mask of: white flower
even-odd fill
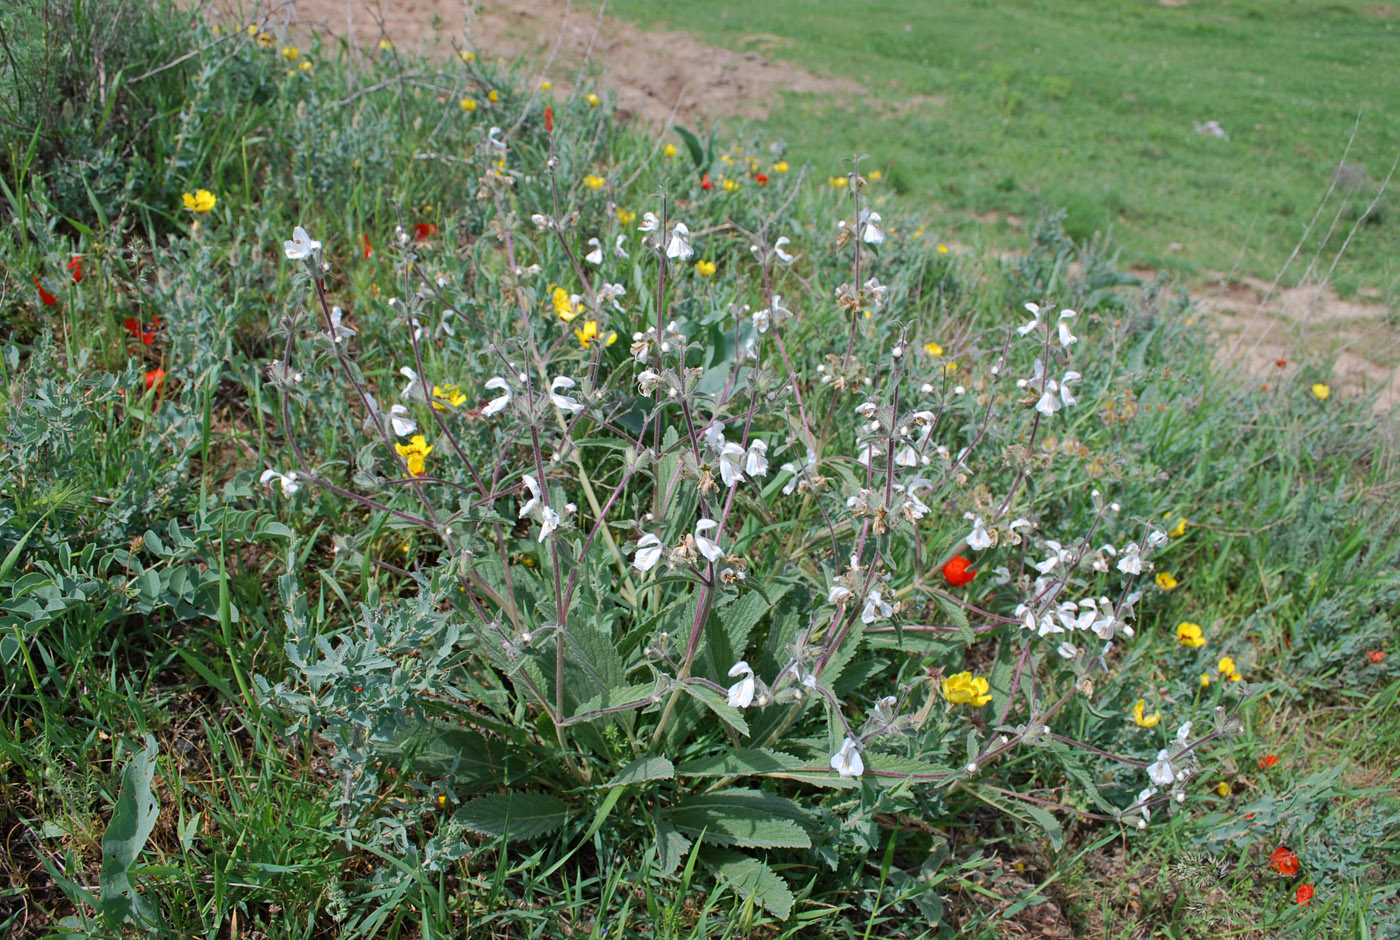
[[[725,425],[723,421],[719,420],[715,420],[704,429],[703,433],[708,446],[718,449],[724,447],[725,443],[724,430]]]
[[[598,238],[593,237],[588,240],[587,244],[593,246],[593,250],[585,255],[585,260],[594,265],[600,265],[603,259],[603,249],[601,243]]]
[[[1145,822],[1150,819],[1150,810],[1145,804],[1153,797],[1157,794],[1158,790],[1154,787],[1149,787],[1140,792],[1134,802],[1134,805],[1142,804],[1139,808]]]
[[[1147,774],[1154,784],[1161,786],[1169,786],[1176,780],[1176,772],[1171,763],[1166,748],[1158,751],[1157,761],[1147,767]]]
[[[320,242],[310,238],[305,229],[300,226],[295,226],[293,239],[289,241],[284,241],[284,251],[288,259],[294,261],[307,259],[320,250],[322,246]]]
[[[859,214],[858,221],[862,239],[866,244],[880,244],[885,240],[885,236],[879,225],[882,219],[880,214],[863,208]]]
[[[646,533],[638,540],[633,562],[633,567],[641,572],[647,572],[658,563],[663,552],[663,546],[659,537],[650,533]]]
[[[497,126],[492,126],[488,132],[488,143],[495,149],[502,152],[506,151],[508,147],[507,143],[497,137],[501,132],[501,128]]]
[[[750,444],[745,457],[744,469],[748,476],[753,477],[765,476],[768,472],[769,466],[766,455],[767,449],[766,442],[760,439],[755,439]]]
[[[892,615],[893,611],[892,606],[884,601],[879,591],[871,591],[867,596],[862,613],[862,621],[866,624],[870,624],[878,620],[886,619]]]
[[[1071,643],[1067,641],[1060,644],[1057,650],[1058,654],[1063,658],[1067,660],[1071,660],[1075,658],[1079,652],[1078,648]]]
[[[544,507],[541,516],[541,528],[538,540],[541,543],[556,530],[561,520],[559,515],[552,509],[548,507]]]
[[[411,367],[405,366],[399,370],[400,374],[410,381],[401,392],[400,397],[410,400],[425,398],[424,387],[418,375]]]
[[[650,395],[662,380],[661,375],[653,370],[648,369],[639,374],[637,378],[638,387],[640,392],[645,395]]]
[[[746,455],[743,446],[734,442],[728,442],[723,445],[719,457],[719,467],[721,479],[726,487],[732,487],[738,482],[746,481],[739,462]]]
[[[334,306],[331,311],[330,318],[330,327],[328,334],[334,343],[339,344],[346,338],[356,335],[356,331],[342,324],[343,310],[338,306]]]
[[[629,259],[631,255],[622,247],[628,238],[625,234],[620,234],[616,236],[614,248],[614,253],[617,258],[622,259]]]
[[[801,466],[792,462],[784,463],[780,468],[780,472],[793,474],[792,478],[785,484],[782,490],[784,495],[792,495],[797,489],[815,469],[817,460],[814,453],[809,450],[806,456],[805,464]]]
[[[1068,309],[1064,309],[1059,313],[1058,332],[1058,338],[1061,345],[1065,347],[1077,342],[1077,338],[1072,334],[1066,321],[1078,315],[1075,311]]]
[[[1132,542],[1123,550],[1116,567],[1121,572],[1125,574],[1139,575],[1143,570],[1139,544]]]
[[[851,596],[853,592],[850,588],[842,585],[836,584],[831,587],[828,596],[828,603],[833,604],[841,603]]]
[[[272,469],[267,469],[261,474],[260,483],[265,485],[270,481],[276,479],[279,483],[284,496],[291,497],[300,489],[300,485],[297,481],[298,475],[295,471],[285,474]]]
[[[481,410],[481,415],[487,417],[493,416],[505,409],[511,398],[510,388],[504,377],[496,376],[487,380],[484,387],[489,390],[500,390],[503,394],[490,400]]]
[[[876,278],[872,277],[863,284],[865,290],[871,294],[873,298],[873,302],[876,307],[880,307],[884,304],[888,287],[880,283]]]
[[[394,432],[398,437],[405,437],[417,430],[416,421],[412,418],[408,409],[403,404],[395,403],[390,409],[388,416]]]
[[[733,665],[727,674],[732,678],[743,677],[740,681],[729,687],[727,694],[727,704],[731,707],[742,709],[749,707],[753,700],[755,693],[755,673],[746,661],[740,660]]]
[[[979,516],[975,516],[971,513],[965,513],[963,518],[973,520],[973,529],[966,539],[969,548],[978,551],[989,549],[992,545],[992,541],[988,532],[985,527],[984,520]]]
[[[665,256],[683,262],[693,255],[694,251],[690,243],[690,233],[688,227],[682,222],[677,222],[673,227],[667,241]]]
[[[773,323],[780,323],[791,316],[791,311],[783,305],[781,295],[774,294],[770,306],[754,313],[753,318],[755,329],[760,333],[765,333]]]
[[[789,264],[795,260],[795,255],[789,253],[783,250],[784,245],[791,244],[791,240],[786,236],[782,236],[778,238],[773,247],[774,254],[784,263]]]
[[[1191,735],[1193,722],[1188,720],[1181,725],[1176,734],[1176,738],[1178,745],[1184,747],[1189,743],[1189,739]]]
[[[717,521],[703,517],[696,524],[694,531],[694,538],[698,549],[707,560],[713,563],[724,555],[723,549],[716,542],[704,537],[701,533],[717,529],[720,525]]]
[[[864,772],[864,766],[862,758],[856,747],[856,743],[850,736],[843,739],[841,747],[831,758],[830,765],[842,777],[858,777]]]
[[[898,466],[909,467],[914,467],[919,465],[920,461],[918,452],[914,446],[906,442],[896,451],[895,462]]]
[[[539,482],[536,477],[528,473],[522,478],[532,497],[520,507],[517,518],[524,518],[540,505],[541,493]]]
[[[615,310],[623,313],[623,309],[616,299],[626,294],[626,288],[619,283],[604,282],[597,290],[598,305],[610,303]]]
[[[660,226],[659,220],[655,214],[649,211],[644,213],[642,224],[638,227],[638,231],[645,233],[653,232],[658,230]]]
[[[1030,302],[1026,302],[1023,307],[1033,315],[1033,320],[1025,324],[1017,330],[1018,335],[1027,335],[1039,326],[1044,309],[1035,304]]]
[[[571,378],[564,376],[558,376],[551,381],[550,392],[550,399],[556,407],[572,414],[577,414],[583,410],[584,406],[575,399],[558,393],[560,388],[573,388],[576,384]]]

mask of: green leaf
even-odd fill
[[[566,820],[567,807],[562,801],[550,795],[526,792],[511,792],[480,797],[463,804],[456,813],[456,820],[469,830],[488,836],[503,837],[507,842],[536,838],[560,828]]]
[[[673,130],[680,136],[690,155],[697,171],[702,174],[705,170],[707,165],[704,149],[697,136],[692,132],[680,125],[673,125]]]
[[[648,781],[670,779],[675,776],[675,769],[671,761],[662,757],[645,757],[632,762],[621,770],[603,786],[610,787],[618,787]]]
[[[739,853],[711,849],[702,855],[702,861],[742,897],[751,901],[782,920],[790,916],[794,900],[793,894],[784,880],[762,861]]]
[[[684,763],[677,770],[677,774],[684,777],[714,777],[756,775],[771,775],[799,769],[805,765],[803,761],[791,755],[766,749],[742,749],[737,751],[701,758]]]
[[[810,837],[799,822],[810,823],[812,818],[793,802],[777,795],[741,788],[732,788],[716,792],[694,795],[667,811],[667,818],[677,829],[697,836],[702,833],[708,843],[758,848],[810,848]]]
[[[725,698],[720,697],[719,693],[707,686],[688,681],[681,686],[684,691],[701,702],[740,736],[745,737],[749,736],[749,728],[739,710],[729,705]]]
[[[951,777],[954,771],[950,767],[917,759],[905,758],[884,754],[867,752],[863,757],[867,771],[877,772],[884,775],[895,774],[914,777],[915,782],[930,782],[927,778],[941,775]]]
[[[657,819],[656,826],[656,836],[658,863],[662,875],[668,875],[674,872],[692,845],[692,841],[669,824]]]
[[[121,791],[102,841],[102,865],[99,875],[100,908],[104,917],[113,925],[135,922],[139,924],[157,924],[159,919],[153,905],[136,893],[133,872],[137,859],[156,825],[159,809],[151,788],[158,751],[154,737],[146,735],[144,751],[133,756],[123,770]]]

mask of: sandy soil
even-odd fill
[[[246,0],[188,0],[204,4],[241,22],[265,22],[281,35],[303,35],[310,30],[351,38],[353,48],[371,49],[387,38],[399,48],[449,56],[465,49],[524,62],[528,73],[551,80],[559,96],[592,65],[617,97],[622,111],[658,128],[673,120],[765,117],[785,91],[852,97],[861,95],[860,87],[844,79],[818,75],[759,55],[716,48],[684,33],[651,31],[563,0],[487,0],[473,4],[465,0],[284,0],[250,9]],[[1388,320],[1385,305],[1340,299],[1331,288],[1311,286],[1272,289],[1267,282],[1221,275],[1193,287],[1191,293],[1219,331],[1221,365],[1242,370],[1267,383],[1282,383],[1305,362],[1315,364],[1336,357],[1332,384],[1341,395],[1380,392],[1379,409],[1389,411],[1400,405],[1400,334]],[[781,36],[749,36],[758,45],[781,46]]]

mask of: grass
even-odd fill
[[[787,140],[798,160],[811,160],[821,174],[842,172],[851,153],[871,153],[871,165],[886,169],[905,206],[925,213],[939,237],[1003,248],[1017,245],[1040,210],[1068,208],[1067,230],[1078,239],[1109,231],[1124,249],[1126,263],[1199,276],[1217,270],[1272,279],[1301,240],[1303,262],[1320,250],[1324,270],[1400,152],[1400,130],[1385,117],[1400,104],[1400,58],[1390,6],[1365,2],[1285,2],[1246,0],[1181,5],[1103,0],[1070,4],[1033,0],[927,3],[864,0],[827,4],[790,0],[758,4],[719,0],[698,8],[675,0],[618,0],[607,7],[615,14],[693,32],[720,46],[766,55],[854,81],[861,89],[848,100],[793,98],[775,108],[764,129]],[[1400,288],[1396,198],[1393,187],[1360,229],[1332,277],[1344,296],[1362,290],[1395,306]],[[1302,235],[1344,156],[1359,169],[1344,178],[1322,221],[1306,240]],[[1202,136],[1193,127],[1217,120],[1230,140]]]
[[[890,792],[859,824],[850,805],[823,816],[842,851],[822,860],[797,852],[771,856],[795,900],[791,918],[777,918],[736,893],[694,854],[667,875],[650,859],[645,800],[620,800],[604,827],[596,787],[566,794],[582,811],[542,839],[513,843],[474,834],[445,845],[462,855],[428,858],[423,847],[449,828],[464,776],[383,751],[358,804],[331,729],[309,734],[285,691],[297,691],[299,648],[348,648],[366,612],[403,612],[428,590],[402,567],[442,568],[431,538],[332,495],[286,499],[256,482],[263,467],[286,467],[289,439],[327,459],[317,471],[351,478],[363,438],[345,411],[346,390],[313,369],[301,390],[308,419],[287,434],[270,365],[287,348],[278,323],[301,299],[279,245],[297,223],[326,238],[336,299],[352,311],[369,381],[386,404],[398,391],[404,328],[387,299],[407,295],[393,261],[394,225],[435,224],[442,235],[419,261],[460,289],[464,319],[498,309],[504,266],[491,203],[474,198],[482,173],[456,161],[413,160],[414,151],[472,154],[496,115],[462,116],[458,96],[498,88],[507,115],[525,103],[508,74],[422,70],[408,88],[381,62],[383,89],[342,106],[354,77],[332,50],[316,50],[309,74],[248,43],[162,74],[186,118],[132,151],[143,196],[82,210],[65,201],[71,166],[10,167],[0,233],[3,396],[0,436],[0,815],[8,838],[0,887],[0,931],[20,937],[129,935],[102,918],[104,870],[141,807],[121,808],[126,778],[149,734],[156,742],[151,829],[129,872],[172,936],[367,937],[994,937],[1054,922],[1083,937],[1130,937],[1168,924],[1173,936],[1383,936],[1400,924],[1400,805],[1395,798],[1400,672],[1393,625],[1400,614],[1395,434],[1357,402],[1312,399],[1306,373],[1266,391],[1215,373],[1208,334],[1167,288],[1115,286],[1111,245],[1076,245],[1047,222],[1017,258],[936,256],[913,238],[892,238],[880,257],[919,341],[937,338],[979,384],[1026,298],[1060,297],[1082,309],[1083,400],[1040,444],[1028,498],[1046,518],[1081,520],[1086,489],[1098,485],[1147,517],[1186,516],[1190,527],[1161,558],[1182,584],[1144,598],[1136,641],[1121,647],[1113,678],[1056,730],[1099,733],[1148,760],[1154,746],[1124,719],[1121,692],[1153,696],[1172,716],[1231,701],[1224,679],[1199,687],[1220,655],[1232,655],[1255,688],[1241,734],[1218,748],[1180,813],[1161,808],[1145,833],[1062,814],[1066,844],[955,791],[913,804]],[[680,158],[639,169],[633,186],[578,199],[591,226],[611,224],[606,195],[641,213],[663,186],[716,232],[703,245],[722,265],[714,281],[692,279],[671,310],[721,348],[730,306],[762,296],[741,275],[747,240],[722,234],[780,199],[784,183],[706,198]],[[807,315],[793,353],[810,367],[847,336],[828,301],[846,271],[821,268],[846,197],[820,183],[795,191],[788,219],[807,264],[782,289]],[[645,161],[652,144],[576,99],[555,105],[565,172],[605,171],[613,186]],[[492,367],[474,330],[428,347],[473,392]],[[888,672],[916,669],[919,657],[880,648],[841,692],[857,711]],[[1009,764],[1004,781],[1074,799],[1059,765],[1030,753]],[[1318,897],[1304,910],[1265,860],[1280,841],[1297,851]],[[220,194],[217,210],[193,227],[177,195],[202,184]],[[510,158],[532,173],[545,161],[535,120]],[[546,559],[530,532],[510,543],[520,579]],[[933,514],[930,531],[963,531],[961,494]],[[961,145],[990,165],[1011,159],[997,140],[970,137]],[[1200,622],[1210,642],[1186,651],[1174,639],[1178,621]],[[649,296],[651,263],[634,243],[633,296]],[[149,346],[122,327],[125,317],[164,322]],[[574,275],[543,239],[537,255],[561,284]],[[572,760],[533,744],[516,757],[546,765]],[[430,660],[428,644],[394,664],[406,676]],[[881,316],[860,339],[880,344],[898,324]],[[30,276],[59,293],[61,309],[40,306]],[[540,716],[523,705],[512,726],[532,734]],[[64,265],[77,252],[89,274],[75,284]],[[165,384],[142,395],[146,370],[160,367]],[[961,644],[920,650],[960,662]],[[323,713],[352,713],[330,688]],[[845,415],[848,401],[828,395],[822,411]],[[452,674],[467,689],[491,668]],[[373,234],[375,254],[363,257],[358,234]],[[779,114],[773,133],[799,138]],[[990,17],[989,6],[945,15]],[[497,443],[474,429],[471,447]],[[849,850],[850,829],[870,846]]]

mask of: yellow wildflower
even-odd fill
[[[773,165],[772,169],[777,173],[786,173],[789,169],[789,165],[787,161],[783,160],[784,161],[779,161]]]
[[[1188,520],[1184,517],[1181,517],[1174,527],[1168,533],[1169,537],[1174,538],[1179,538],[1185,534]]]
[[[311,72],[313,68],[313,64],[308,60],[303,60],[298,66],[301,71],[306,72]]]
[[[1149,729],[1155,727],[1160,723],[1161,715],[1159,711],[1155,711],[1150,715],[1145,715],[1145,700],[1141,699],[1136,702],[1133,708],[1133,719],[1138,727]]]
[[[217,201],[217,197],[206,189],[198,189],[195,194],[183,193],[183,207],[196,213],[207,213],[213,209]]]
[[[724,190],[730,192],[737,191],[740,187],[739,181],[732,179],[725,179],[722,185]]]
[[[937,253],[941,255],[948,254],[949,250],[946,245],[940,243],[937,247]],[[922,233],[922,227],[921,225],[920,234]]]
[[[714,262],[702,259],[696,263],[695,267],[698,274],[705,277],[712,276],[716,271],[716,266]]]
[[[981,708],[991,700],[988,680],[982,677],[974,677],[970,671],[943,678],[941,684],[942,691],[948,702],[955,704],[966,704]]]
[[[957,373],[958,369],[958,364],[954,361],[950,361],[944,365],[944,371],[949,374]]]
[[[1223,798],[1229,797],[1232,793],[1232,789],[1230,785],[1227,781],[1222,780],[1216,788],[1216,792]]]
[[[552,83],[549,79],[545,79],[541,81],[540,86],[541,90],[547,91],[552,90]]]
[[[1191,648],[1197,648],[1205,644],[1202,628],[1197,624],[1189,622],[1183,622],[1177,625],[1176,634],[1178,642],[1182,645]]]
[[[583,183],[589,188],[594,190],[602,188],[606,182],[605,178],[590,173],[583,178]]]
[[[386,38],[381,38],[378,43],[378,48],[382,51],[390,51],[393,47],[393,42]]]
[[[488,91],[487,97],[490,102],[495,103],[499,101],[499,96],[497,90],[491,89],[493,90]]]
[[[558,317],[564,321],[569,322],[576,317],[581,310],[581,305],[577,305],[566,290],[561,287],[555,286],[552,291],[551,302],[554,310]]]
[[[397,452],[404,460],[410,475],[414,477],[419,477],[424,475],[426,468],[426,456],[432,452],[433,447],[427,444],[424,435],[414,435],[408,444],[395,443],[395,448]]]
[[[617,208],[617,217],[620,225],[624,226],[629,226],[636,220],[636,213],[622,208]]]
[[[675,157],[678,151],[675,145],[671,143],[667,143],[662,150],[664,157],[669,158]]]
[[[1311,390],[1313,395],[1320,400],[1327,400],[1331,393],[1331,389],[1327,384],[1318,383],[1313,385]]]
[[[597,107],[600,103],[600,97],[594,93],[590,92],[585,98],[585,101],[591,106]]]
[[[1226,656],[1219,659],[1217,666],[1218,672],[1225,675],[1236,673],[1236,665],[1231,657]]]
[[[592,342],[602,339],[605,346],[609,346],[616,342],[617,334],[611,330],[606,334],[600,334],[597,322],[590,320],[585,323],[582,329],[575,329],[574,332],[580,343],[585,348],[591,348]]]
[[[1242,674],[1237,671],[1234,671],[1228,677],[1229,682],[1240,682],[1243,678]]]
[[[257,37],[257,43],[260,49],[272,49],[275,45],[275,38],[269,33],[264,32]]]
[[[1212,681],[1210,675],[1207,673],[1201,673],[1199,679],[1201,688],[1209,687]]]
[[[459,407],[467,402],[467,396],[459,390],[458,386],[451,384],[442,386],[433,385],[433,407],[438,410],[445,410],[450,407],[454,408]]]
[[[258,28],[256,24],[250,24],[246,27],[246,31],[249,36],[254,36],[258,33]]]
[[[867,176],[868,181],[873,182],[878,182],[882,177],[882,171],[877,169],[871,171]]]
[[[293,61],[297,59],[299,55],[299,51],[297,47],[293,46],[286,46],[281,49],[280,54],[289,61]]]
[[[1179,583],[1177,579],[1169,572],[1158,572],[1155,577],[1155,581],[1158,588],[1164,591],[1169,591],[1177,587]]]
[[[464,50],[459,53],[459,59],[465,62],[474,62],[475,56],[473,52],[468,50]]]
[[[829,184],[835,188],[842,188],[848,185],[848,179],[844,176],[831,176],[829,179]]]
[[[931,341],[926,343],[923,348],[932,356],[936,358],[943,356],[943,348],[938,342]]]
[[[721,162],[725,165],[732,165],[734,161],[732,157],[728,154],[723,154],[720,158]]]
[[[476,100],[465,97],[458,102],[461,110],[468,113],[476,110],[478,106]]]

